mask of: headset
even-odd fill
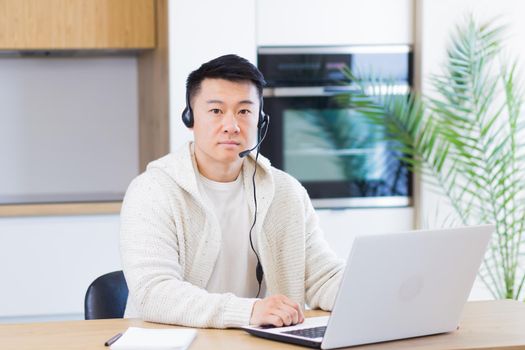
[[[255,166],[252,178],[253,189],[254,209],[254,218],[249,233],[250,246],[255,255],[257,260],[256,271],[256,277],[258,284],[258,291],[256,297],[258,299],[261,289],[264,273],[260,259],[258,254],[254,247],[252,237],[252,231],[255,226],[257,217],[257,202],[255,178],[257,170],[257,162],[260,151],[260,146],[267,134],[270,120],[270,116],[263,111],[263,98],[261,94],[260,105],[258,116],[257,131],[257,144],[252,148],[243,151],[239,153],[239,157],[242,158],[246,157],[251,151],[257,149],[255,160]],[[186,127],[192,128],[194,124],[194,117],[190,102],[189,92],[186,89],[186,106],[181,114],[182,120]]]

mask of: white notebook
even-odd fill
[[[109,347],[113,350],[184,350],[189,346],[195,337],[197,332],[195,329],[153,329],[133,327],[129,327],[119,339]]]

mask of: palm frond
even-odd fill
[[[464,26],[458,26],[453,34],[442,73],[431,76],[432,94],[421,97],[414,93],[394,94],[393,83],[370,76],[355,76],[348,68],[343,71],[355,87],[354,91],[338,97],[342,103],[364,115],[370,122],[383,127],[386,132],[385,136],[411,170],[425,175],[431,190],[444,195],[463,224],[496,223],[496,231],[479,275],[494,297],[501,298],[522,298],[525,290],[525,269],[520,263],[525,255],[525,180],[525,121],[523,113],[523,88],[517,81],[517,64],[499,65],[496,59],[500,51],[504,26],[495,26],[492,21],[479,25],[471,15]]]

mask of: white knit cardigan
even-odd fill
[[[213,214],[209,203],[205,203],[198,190],[195,162],[192,144],[188,143],[181,149],[149,164],[146,171],[133,180],[126,193],[121,212],[120,244],[122,264],[129,290],[128,307],[135,310],[140,317],[147,321],[196,327],[235,327],[249,324],[253,305],[256,299],[238,297],[230,293],[220,294],[208,293],[205,288],[212,272],[221,247],[221,232],[219,223]],[[257,242],[267,288],[267,295],[284,294],[301,305],[307,303],[310,307],[331,310],[342,276],[344,264],[329,248],[318,225],[318,220],[306,191],[294,178],[270,165],[268,160],[260,156],[256,179],[258,205],[257,222],[252,236]],[[252,154],[243,163],[243,185],[247,194],[253,193],[252,178],[255,162]],[[250,212],[252,216],[254,207],[251,200]]]

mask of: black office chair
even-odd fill
[[[85,314],[85,320],[99,319],[122,318],[124,315],[128,294],[128,288],[122,271],[115,271],[103,275],[94,280],[87,289],[84,302]]]

